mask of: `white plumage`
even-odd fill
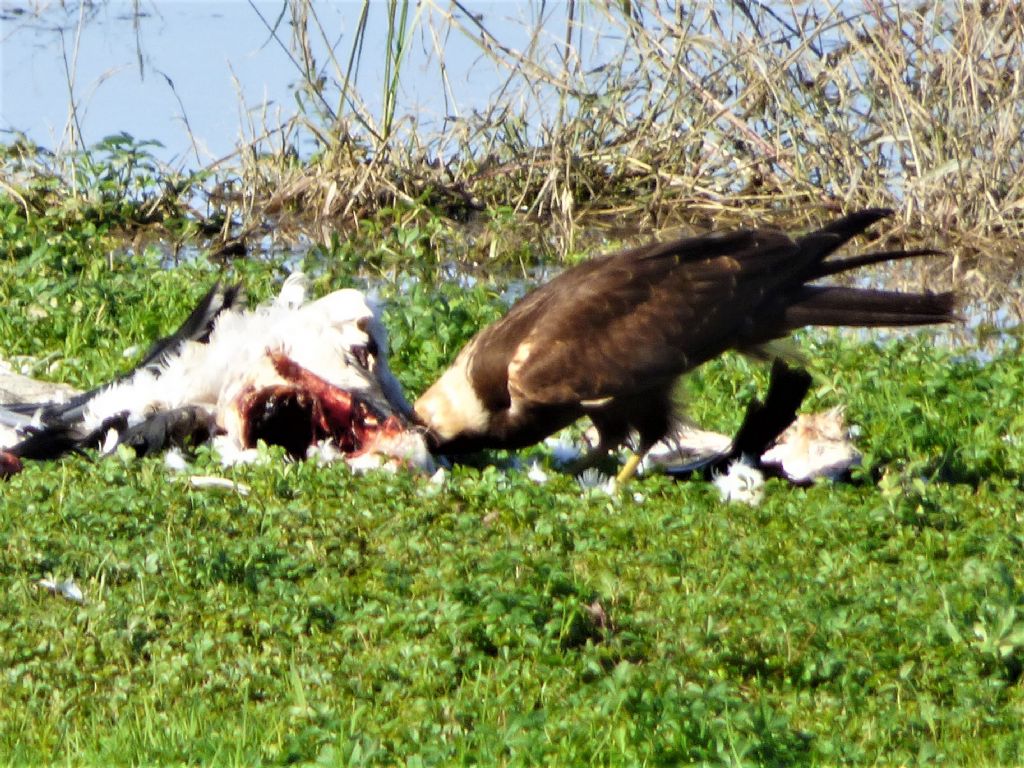
[[[129,378],[101,390],[85,404],[81,419],[81,433],[91,433],[118,417],[126,417],[129,428],[143,423],[155,414],[188,407],[202,409],[217,433],[217,445],[227,463],[244,459],[258,437],[286,435],[282,442],[294,455],[296,446],[321,458],[342,456],[361,467],[391,460],[426,468],[433,464],[420,430],[408,427],[411,409],[387,364],[387,338],[377,310],[362,292],[352,289],[339,290],[305,304],[306,282],[300,272],[288,277],[277,300],[252,310],[233,308],[219,312],[207,342],[186,341],[158,365],[140,369]]]
[[[386,355],[386,343],[382,326],[361,292],[343,288],[312,303],[295,307],[275,302],[252,310],[224,312],[218,317],[208,343],[186,342],[181,352],[162,365],[158,373],[142,370],[124,383],[114,385],[93,398],[86,410],[87,427],[95,427],[114,414],[128,409],[134,422],[151,412],[197,404],[224,410],[244,386],[284,383],[269,359],[268,350],[279,350],[301,366],[343,388],[372,397],[377,386],[353,357],[352,349],[376,346]],[[395,410],[409,410],[385,362],[377,364],[379,376],[390,381]]]

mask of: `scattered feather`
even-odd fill
[[[447,481],[448,471],[443,467],[439,467],[430,477],[424,485],[420,488],[420,493],[425,496],[434,496],[440,493]]]
[[[165,468],[171,471],[178,472],[185,471],[188,467],[187,461],[181,451],[177,448],[173,448],[164,453],[163,459]]]
[[[347,457],[346,462],[354,474],[362,474],[370,471],[383,469],[386,470],[394,471],[395,467],[392,462],[385,462],[381,456],[375,453],[365,453],[354,456]]]
[[[75,582],[73,577],[59,581],[44,578],[38,581],[36,585],[52,594],[61,597],[69,601],[81,604],[85,602],[84,596],[81,590]]]
[[[578,483],[583,490],[588,493],[603,493],[609,495],[613,495],[617,489],[617,483],[615,478],[605,474],[596,468],[592,467],[581,472],[576,478]]]
[[[641,469],[647,470],[654,466],[674,467],[688,465],[701,460],[728,452],[732,440],[727,435],[697,428],[689,424],[679,422],[665,438],[652,446],[641,463]]]
[[[261,460],[261,454],[258,448],[241,448],[236,441],[226,435],[217,435],[211,441],[214,449],[220,460],[221,466],[228,467],[239,465],[254,464]]]
[[[535,483],[540,484],[547,483],[549,479],[548,475],[540,465],[540,463],[536,461],[531,462],[527,475],[528,478]]]
[[[715,476],[713,482],[719,492],[721,500],[727,502],[741,502],[753,506],[759,505],[764,496],[764,475],[757,469],[742,459],[732,462],[726,472]]]
[[[313,459],[317,462],[318,466],[324,466],[332,463],[344,457],[344,454],[337,447],[333,441],[327,440],[319,440],[308,448],[306,454],[306,459]]]
[[[595,599],[590,605],[583,604],[582,607],[585,612],[593,623],[594,626],[602,631],[612,629],[613,625],[611,620],[599,599]]]

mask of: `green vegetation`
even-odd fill
[[[225,470],[202,448],[190,473],[225,475],[252,488],[249,494],[193,489],[156,459],[76,457],[53,465],[33,465],[3,485],[0,639],[8,704],[0,721],[0,751],[13,765],[54,759],[73,763],[364,764],[677,764],[908,763],[1011,764],[1023,761],[1024,573],[1020,526],[1024,381],[1017,334],[1006,334],[997,357],[981,365],[966,350],[949,351],[927,332],[874,345],[835,333],[803,336],[817,386],[806,408],[846,404],[849,420],[862,426],[865,463],[852,485],[798,489],[773,481],[760,508],[722,505],[708,485],[650,477],[612,499],[561,474],[538,486],[521,471],[458,468],[442,488],[412,474],[352,476],[346,468],[287,463],[276,453],[263,465]],[[119,352],[172,327],[217,273],[203,260],[165,271],[155,252],[89,266],[106,247],[100,237],[67,249],[83,270],[53,283],[69,261],[47,250],[4,261],[0,338],[51,377],[89,385],[128,365]],[[502,312],[495,284],[481,282],[470,289],[423,280],[402,286],[379,275],[372,281],[387,302],[394,366],[411,393],[423,389],[474,329]],[[763,366],[730,356],[705,367],[686,383],[691,412],[701,424],[734,429],[744,402],[767,386]],[[319,287],[362,279],[337,256],[346,248],[338,242],[304,258]],[[241,260],[231,266],[257,300],[270,294],[284,269],[269,262]],[[73,576],[85,594],[84,606],[47,594],[36,582]],[[396,247],[416,251],[415,237]]]
[[[407,474],[354,477],[344,468],[270,462],[224,472],[202,448],[192,472],[226,475],[251,487],[250,495],[191,489],[157,459],[71,459],[52,466],[33,465],[4,485],[0,537],[4,542],[0,629],[6,696],[0,750],[13,764],[52,759],[80,764],[210,762],[247,765],[318,761],[328,764],[679,764],[903,763],[1014,764],[1023,761],[1024,575],[1020,518],[1024,373],[1015,349],[983,366],[954,358],[919,337],[879,347],[817,336],[809,341],[820,387],[808,407],[846,402],[850,419],[864,428],[865,465],[854,484],[798,489],[772,481],[762,507],[721,505],[710,486],[649,476],[617,498],[583,490],[563,474],[540,486],[518,471],[458,469],[443,488]],[[689,384],[695,414],[724,428],[739,417],[733,399],[764,388],[764,372],[737,358],[709,364]],[[34,587],[39,578],[75,576],[87,602],[77,606]]]
[[[28,468],[0,486],[0,663],[5,701],[0,710],[0,763],[21,764],[625,765],[1024,765],[1024,368],[1019,327],[952,342],[930,331],[900,336],[812,332],[800,336],[815,382],[805,410],[844,405],[865,457],[851,484],[797,488],[772,480],[760,507],[722,504],[709,484],[649,476],[612,498],[553,470],[544,448],[522,453],[552,471],[542,486],[514,467],[457,468],[442,487],[410,473],[354,476],[344,467],[288,463],[273,450],[261,464],[224,470],[205,447],[182,475],[155,459],[78,457]],[[630,241],[661,228],[756,221],[821,223],[825,209],[886,203],[907,212],[894,238],[951,249],[951,258],[892,278],[1008,298],[1006,317],[1021,308],[998,266],[1019,254],[1024,192],[1019,73],[1024,25],[1014,4],[943,5],[782,20],[764,4],[738,3],[752,26],[723,28],[708,4],[668,19],[652,4],[566,4],[565,43],[552,69],[547,47],[510,51],[486,28],[461,15],[446,21],[509,71],[502,104],[487,114],[459,117],[443,137],[425,140],[394,98],[412,35],[434,19],[395,2],[385,52],[385,111],[375,122],[348,77],[363,41],[338,61],[316,62],[312,5],[292,3],[301,112],[273,149],[262,139],[211,168],[173,173],[154,160],[152,146],[123,135],[58,157],[19,140],[0,148],[0,356],[37,376],[90,387],[129,366],[122,353],[174,328],[215,278],[243,280],[252,302],[270,297],[290,267],[302,267],[318,293],[347,284],[373,288],[384,301],[394,369],[410,394],[424,390],[474,330],[502,313],[507,282],[586,257],[595,241]],[[690,415],[709,428],[735,429],[746,401],[766,390],[766,367],[732,355],[700,369],[684,384]],[[618,69],[589,69],[580,51],[598,13],[630,50]],[[188,487],[188,474],[225,475],[250,493]],[[51,595],[37,583],[74,577],[85,603]],[[300,160],[290,141],[299,131],[317,138],[317,152]],[[836,33],[842,44],[822,51],[821,36]]]

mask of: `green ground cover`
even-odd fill
[[[51,465],[35,464],[0,487],[0,662],[6,699],[0,711],[0,755],[8,764],[537,764],[1015,764],[1024,762],[1024,533],[1020,476],[1024,467],[1024,380],[1017,333],[1007,333],[992,360],[923,333],[873,342],[832,332],[800,336],[816,381],[806,409],[845,405],[866,457],[852,484],[799,489],[772,480],[762,506],[723,505],[710,485],[651,476],[611,498],[556,472],[541,486],[520,470],[458,468],[442,488],[412,474],[353,476],[346,468],[287,463],[272,453],[265,464],[225,470],[202,448],[190,472],[226,476],[250,487],[250,494],[190,488],[158,459],[74,457]],[[223,268],[201,259],[167,271],[154,251],[127,257],[104,231],[20,217],[18,203],[6,201],[6,256],[0,264],[0,333],[6,357],[34,363],[34,373],[86,387],[129,365],[120,353],[172,328]],[[385,302],[395,369],[410,393],[421,391],[474,329],[501,313],[500,285],[486,280],[461,288],[429,274],[366,277],[359,246],[336,246],[305,255],[316,289],[371,282]],[[766,389],[765,367],[733,356],[708,364],[684,386],[692,415],[705,426],[733,429],[748,399]],[[255,301],[270,295],[287,269],[271,260],[238,260],[225,273],[245,281]],[[74,577],[86,596],[80,606],[37,589],[38,579]]]

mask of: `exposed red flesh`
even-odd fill
[[[268,443],[283,445],[293,456],[302,457],[309,446],[321,440],[331,439],[339,450],[351,456],[359,455],[371,445],[378,432],[389,436],[405,429],[394,415],[382,418],[370,404],[303,367],[279,350],[268,349],[267,354],[279,375],[289,383],[245,391],[239,396],[238,407],[242,417],[243,433],[240,437],[245,447],[252,447],[261,439]]]
[[[23,467],[19,458],[15,455],[6,451],[0,450],[0,479],[5,479],[21,471]]]

